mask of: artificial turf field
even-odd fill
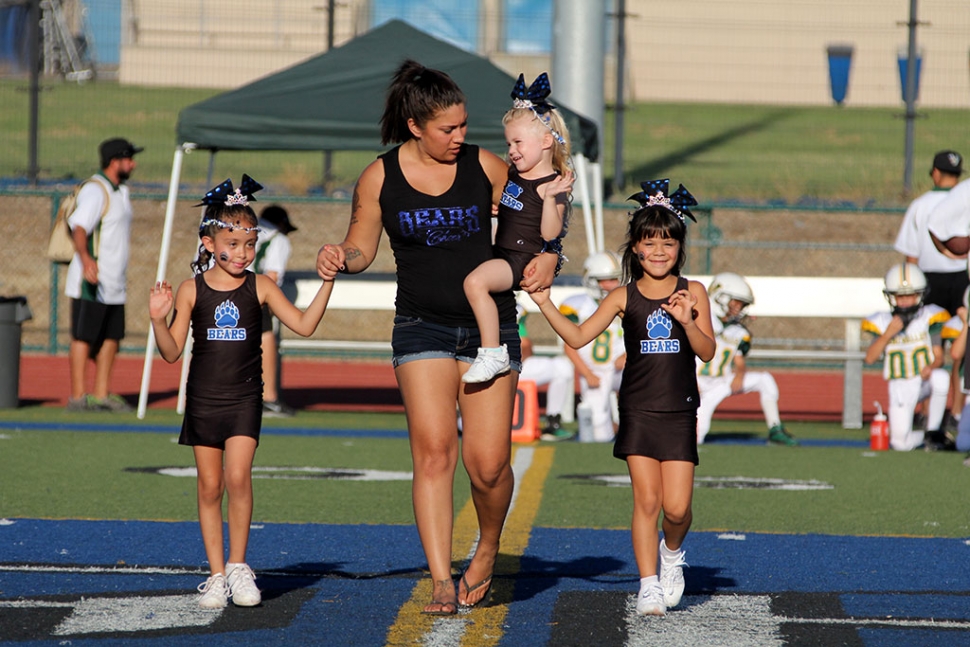
[[[517,487],[503,540],[491,605],[440,620],[418,613],[430,597],[430,586],[410,507],[410,458],[401,414],[303,412],[287,421],[266,420],[254,470],[255,508],[248,558],[265,598],[255,609],[198,610],[193,588],[205,578],[204,555],[197,525],[191,451],[176,444],[179,419],[173,412],[151,410],[144,422],[125,415],[66,416],[59,408],[29,407],[0,414],[0,643],[34,645],[437,645],[970,645],[970,525],[964,500],[970,477],[959,453],[870,452],[865,433],[822,423],[789,425],[802,447],[767,447],[760,422],[718,421],[701,454],[694,498],[694,525],[685,545],[688,563],[685,600],[665,618],[638,618],[631,609],[638,582],[629,536],[631,494],[623,463],[611,457],[611,446],[570,442],[515,445],[513,459]],[[455,494],[454,572],[460,573],[474,544],[476,527],[465,476],[459,472]]]

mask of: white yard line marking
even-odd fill
[[[113,598],[84,598],[75,603],[73,613],[58,625],[52,633],[57,636],[112,632],[135,632],[188,627],[200,627],[210,625],[219,617],[221,610],[206,610],[199,607],[197,602],[198,596],[193,594],[173,596]]]

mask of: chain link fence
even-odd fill
[[[880,277],[902,258],[891,248],[902,217],[902,211],[775,210],[713,205],[696,210],[700,223],[690,229],[686,275],[708,275],[726,270],[754,276]],[[26,295],[34,317],[23,325],[23,345],[26,352],[63,353],[69,342],[69,300],[62,294],[67,267],[49,263],[44,255],[52,216],[63,193],[27,192],[0,192],[0,232],[5,244],[0,280],[0,295]],[[165,208],[164,195],[133,195],[134,217],[126,315],[127,334],[121,352],[144,352],[149,326],[147,298],[156,275]],[[350,202],[330,199],[281,198],[273,201],[285,206],[299,231],[292,235],[293,249],[289,271],[312,271],[318,247],[327,242],[340,242],[347,230]],[[844,342],[844,321],[821,318],[761,318],[750,323],[759,346],[840,348]],[[357,341],[387,341],[390,337],[392,312],[331,310],[311,339]],[[197,226],[199,210],[191,206],[195,201],[185,200],[177,204],[167,279],[174,285],[191,276],[190,264],[198,247]],[[583,218],[576,216],[564,245],[569,262],[564,266],[564,281],[579,279],[587,251]],[[606,248],[617,250],[624,242],[628,211],[626,206],[608,205],[603,214]],[[529,317],[529,333],[538,344],[555,344],[555,335],[540,316]],[[369,273],[394,273],[393,255],[385,237]],[[353,289],[352,280],[340,280],[334,290]]]

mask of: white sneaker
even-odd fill
[[[245,607],[258,606],[261,601],[261,594],[255,583],[255,574],[249,566],[243,563],[226,564],[228,589],[234,605]]]
[[[683,567],[687,565],[685,558],[685,551],[678,550],[672,558],[664,556],[664,550],[668,550],[662,539],[661,543],[659,580],[663,590],[665,604],[669,608],[675,607],[680,603],[685,587],[685,582],[683,574]]]
[[[490,380],[497,376],[510,371],[510,363],[507,345],[504,344],[496,348],[479,348],[477,356],[471,367],[462,377],[462,383],[482,383]]]
[[[640,615],[651,615],[662,616],[666,615],[666,605],[664,599],[664,592],[663,587],[658,582],[647,586],[641,589],[637,597],[636,612]]]
[[[197,588],[201,595],[198,600],[199,607],[206,609],[219,609],[224,608],[228,605],[229,591],[225,577],[222,573],[218,573],[209,577],[204,583],[200,584]]]

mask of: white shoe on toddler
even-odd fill
[[[510,371],[510,362],[507,344],[494,348],[479,348],[477,356],[471,367],[462,377],[462,383],[482,383],[491,380],[497,376]]]

